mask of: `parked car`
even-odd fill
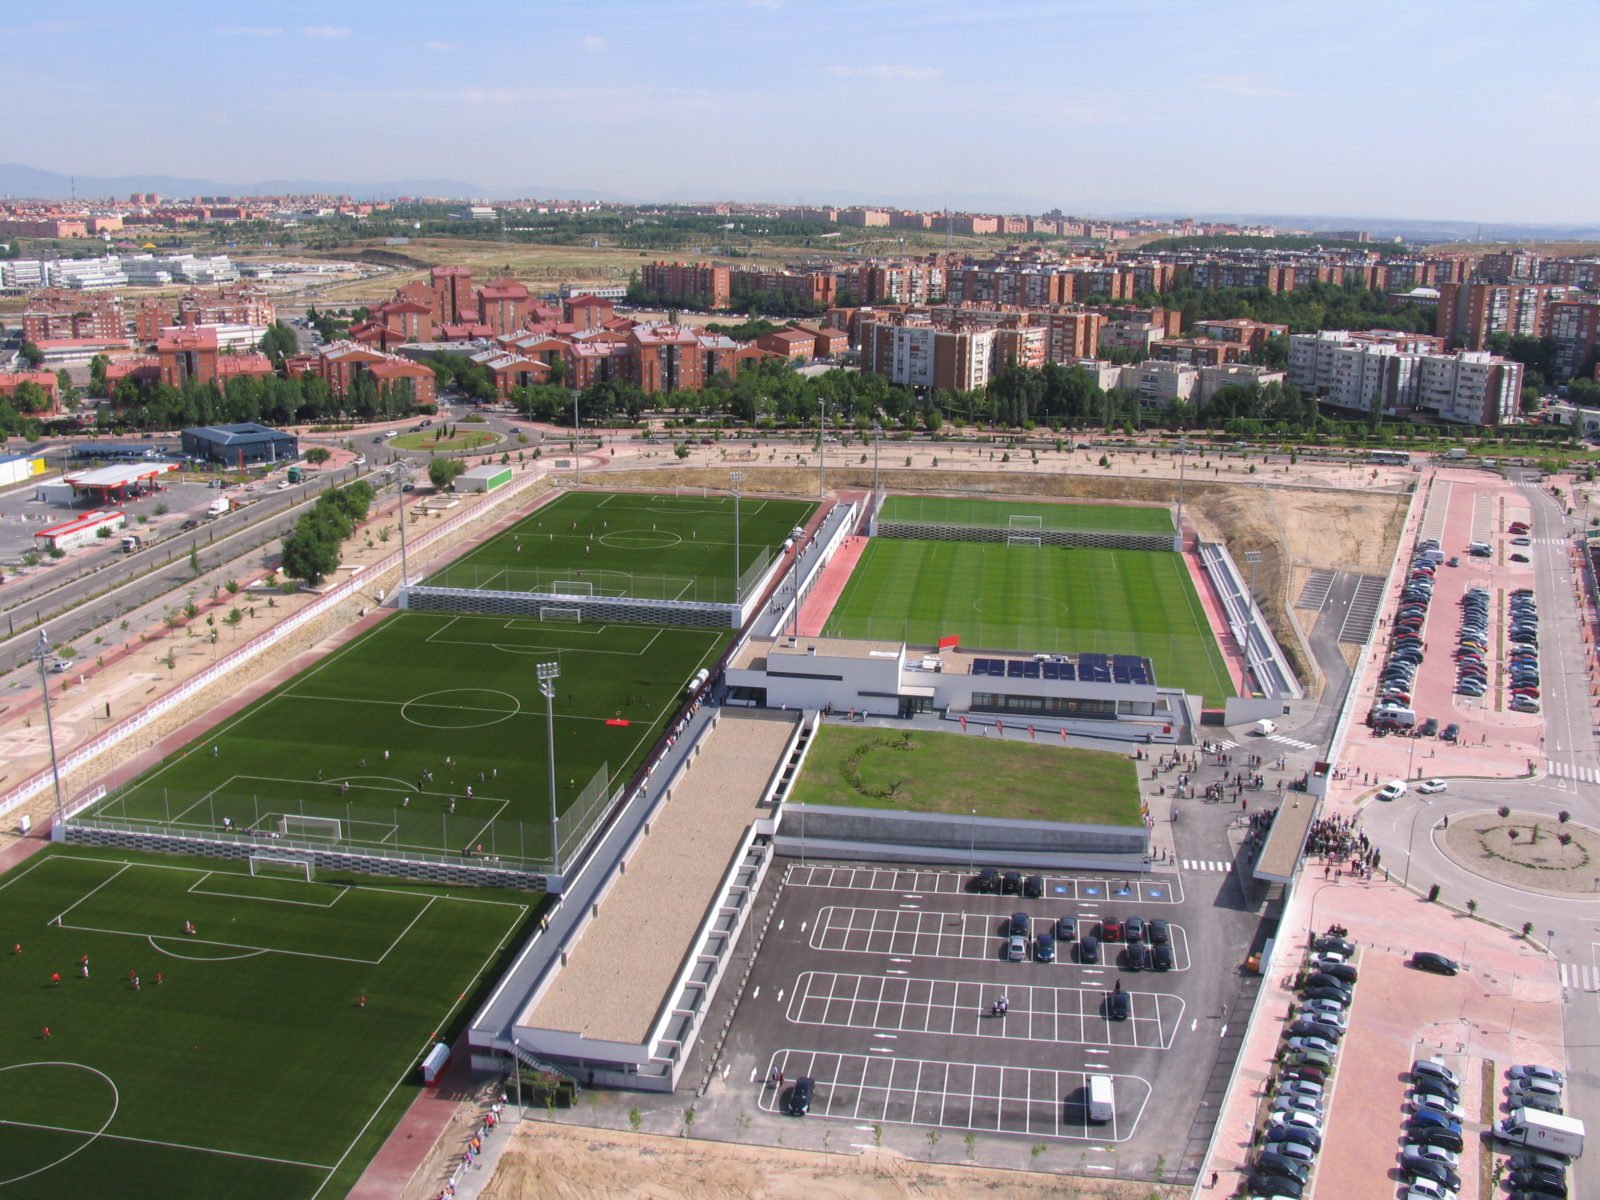
[[[1409,965],[1416,969],[1446,975],[1456,975],[1461,967],[1459,963],[1435,952],[1419,951],[1410,955]]]
[[[1131,1015],[1131,998],[1128,992],[1118,989],[1107,994],[1106,1003],[1106,1015],[1109,1020],[1125,1020]]]
[[[1121,922],[1115,918],[1103,918],[1100,924],[1100,938],[1106,942],[1114,942],[1122,939],[1122,929]]]
[[[1143,943],[1134,942],[1127,945],[1124,954],[1126,970],[1134,971],[1142,971],[1150,965],[1150,948]]]
[[[1054,937],[1050,932],[1039,933],[1035,940],[1035,957],[1037,961],[1044,963],[1051,963],[1055,961],[1056,954]]]
[[[1441,1059],[1435,1058],[1416,1060],[1412,1065],[1411,1072],[1413,1078],[1431,1077],[1441,1079],[1454,1087],[1459,1087],[1461,1082],[1459,1078]]]
[[[1564,1086],[1564,1074],[1554,1068],[1536,1064],[1520,1064],[1509,1067],[1508,1074],[1512,1080],[1529,1079],[1541,1079],[1559,1086]]]
[[[1126,919],[1123,926],[1125,940],[1130,943],[1136,943],[1144,940],[1146,931],[1143,919],[1134,915]]]
[[[1308,1036],[1291,1037],[1288,1042],[1288,1048],[1292,1051],[1315,1051],[1331,1056],[1337,1053],[1337,1043],[1320,1037]]]
[[[1158,972],[1172,969],[1174,959],[1171,946],[1166,943],[1158,943],[1150,948],[1151,958],[1151,964]]]
[[[1354,955],[1356,948],[1353,943],[1341,937],[1330,935],[1325,935],[1315,939],[1313,946],[1314,950],[1323,953],[1336,953],[1348,958]]]
[[[1078,961],[1082,964],[1094,964],[1099,962],[1099,939],[1093,935],[1085,935],[1078,943]]]
[[[804,1076],[797,1079],[791,1089],[785,1105],[786,1110],[790,1115],[803,1116],[809,1112],[814,1090],[814,1079]]]
[[[984,867],[974,878],[972,882],[973,890],[980,893],[997,893],[1000,889],[1000,872],[994,867]]]
[[[1044,883],[1042,877],[1036,874],[1026,877],[1023,893],[1026,898],[1041,898],[1044,890]]]
[[[1150,920],[1147,931],[1148,940],[1154,945],[1164,945],[1170,941],[1170,930],[1167,920],[1160,918]]]
[[[1069,942],[1076,938],[1077,928],[1075,918],[1068,916],[1061,916],[1056,923],[1056,937],[1059,942]]]

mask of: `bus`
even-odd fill
[[[1410,452],[1380,449],[1371,451],[1371,461],[1376,464],[1393,465],[1410,465],[1412,460]]]

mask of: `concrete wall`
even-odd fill
[[[1166,534],[1079,530],[1011,528],[1006,527],[930,524],[874,519],[873,536],[926,540],[949,540],[1005,543],[1010,536],[1038,536],[1044,546],[1083,546],[1172,552],[1177,548],[1177,534]]]
[[[584,622],[625,622],[703,628],[736,628],[742,612],[738,606],[730,604],[571,596],[546,593],[455,588],[414,585],[406,589],[398,603],[413,611],[532,617],[537,618],[542,607],[578,608]]]
[[[781,813],[777,843],[781,853],[852,859],[935,862],[981,865],[1142,870],[1148,850],[1148,831],[1143,825],[1119,826],[970,817],[833,806],[785,804]]]

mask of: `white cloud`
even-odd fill
[[[582,38],[580,44],[584,50],[592,54],[600,53],[608,50],[609,45],[605,38],[592,34]]]
[[[1198,81],[1202,88],[1218,94],[1244,98],[1282,98],[1291,94],[1285,90],[1272,86],[1262,81],[1259,76],[1250,74],[1213,74],[1201,76]]]
[[[826,69],[829,74],[842,78],[867,78],[905,81],[928,82],[938,81],[942,73],[939,68],[927,65],[897,64],[874,64],[863,66],[832,65]]]
[[[282,33],[282,27],[275,26],[240,25],[224,27],[217,30],[218,35],[260,38],[270,38],[278,36]]]
[[[307,26],[302,28],[301,32],[307,37],[323,39],[338,39],[346,37],[352,32],[348,27],[325,26]]]
[[[424,43],[424,47],[429,50],[439,52],[450,52],[459,49],[457,45],[449,42],[438,40],[431,40]]]

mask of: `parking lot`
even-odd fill
[[[840,1122],[846,1137],[895,1145],[895,1136],[932,1142],[942,1135],[1000,1135],[976,1160],[1014,1164],[1019,1138],[1024,1159],[1058,1143],[1079,1169],[1102,1170],[1114,1145],[1118,1173],[1176,1163],[1207,1119],[1214,1076],[1232,1069],[1218,1054],[1256,923],[1254,914],[1229,901],[1236,891],[1227,875],[1190,877],[1187,897],[1176,873],[1135,877],[1049,874],[1038,882],[1039,896],[976,891],[972,872],[789,862],[774,866],[758,903],[773,914],[726,1037],[721,1074],[732,1105],[754,1103],[757,1121],[794,1122],[787,1109],[797,1078],[814,1080],[808,1123],[775,1125],[762,1136],[808,1145]],[[1103,942],[1098,962],[1082,962],[1076,947],[1108,921],[1164,920],[1171,969],[1130,970],[1126,941]],[[1086,1079],[1093,1074],[1113,1077],[1114,1109],[1105,1121],[1089,1120]],[[1037,935],[1054,930],[1063,917],[1075,922],[1075,936],[1041,962]],[[1013,913],[1024,916],[1029,930],[1024,961],[1010,959]],[[714,1104],[702,1116],[717,1121]]]

